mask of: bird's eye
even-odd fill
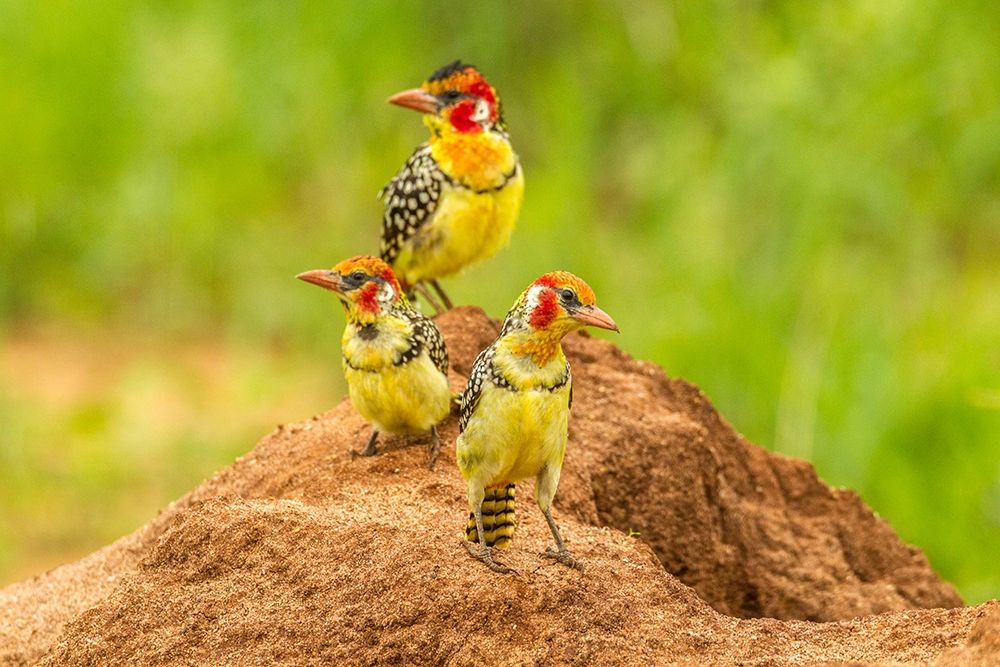
[[[346,277],[348,283],[356,287],[359,286],[366,280],[367,276],[363,271],[359,270],[355,270]]]
[[[564,304],[573,304],[576,300],[576,296],[575,292],[571,289],[560,289],[560,295],[561,299]]]
[[[449,102],[453,102],[458,99],[461,95],[458,91],[454,90],[446,90],[441,96],[444,101]]]

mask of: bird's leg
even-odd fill
[[[421,283],[417,283],[413,288],[415,292],[421,295],[435,310],[437,314],[444,312],[445,309],[436,301],[426,287]]]
[[[494,561],[492,557],[492,548],[486,545],[482,517],[482,502],[476,505],[474,513],[477,527],[477,531],[479,546],[478,550],[467,540],[463,540],[463,544],[468,552],[475,558],[483,562],[493,571],[502,574],[515,574],[514,570]]]
[[[436,279],[428,281],[440,298],[445,307],[446,311],[454,308],[453,304]]]
[[[552,558],[569,567],[583,570],[582,564],[578,562],[565,546],[558,529],[551,515],[551,507],[547,507],[543,512],[556,543],[555,549],[549,547],[546,552],[546,556]]]
[[[431,441],[430,456],[429,469],[433,470],[440,453],[441,445],[441,441],[437,430],[436,425],[431,427]]]
[[[365,448],[360,453],[361,456],[371,456],[376,454],[376,442],[378,438],[379,432],[373,428],[371,436]]]

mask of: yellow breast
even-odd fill
[[[400,354],[409,349],[411,343],[412,327],[402,319],[395,317],[380,317],[374,325],[378,327],[378,335],[374,338],[367,338],[360,333],[364,326],[349,322],[342,337],[342,352],[345,365],[358,369],[377,371],[387,367],[391,367]]]
[[[428,220],[401,248],[393,267],[400,278],[410,284],[452,275],[472,263],[489,258],[508,243],[520,212],[524,189],[524,177],[516,155],[505,138],[487,133],[471,136],[445,133],[431,141],[431,153],[442,170],[458,184],[444,184],[435,211]]]
[[[445,185],[438,203],[438,207],[428,222],[407,241],[394,263],[394,269],[404,282],[411,284],[454,274],[470,264],[491,257],[508,243],[518,217],[523,197],[523,177],[520,171],[502,190],[480,193]]]
[[[471,134],[456,132],[449,124],[433,127],[430,141],[431,155],[445,174],[462,185],[472,190],[481,191],[497,188],[505,182],[518,164],[518,158],[506,136],[491,132],[483,132]]]
[[[484,386],[476,411],[456,443],[459,468],[467,480],[484,488],[536,476],[546,465],[561,467],[568,434],[569,398],[570,387],[569,382],[556,390],[540,389],[513,391],[490,384]]]
[[[380,432],[399,434],[416,434],[425,433],[447,416],[451,406],[451,395],[446,376],[435,366],[425,350],[415,359],[403,365],[387,367],[378,372],[358,370],[345,365],[345,372],[351,401],[356,410]]]
[[[450,413],[451,395],[446,376],[434,364],[426,350],[408,363],[396,365],[395,360],[411,346],[412,329],[404,320],[385,316],[378,321],[379,332],[377,337],[368,340],[360,334],[358,325],[348,324],[342,342],[343,364],[351,401],[356,410],[379,431],[396,434],[417,434],[426,432]]]

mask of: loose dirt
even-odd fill
[[[531,483],[519,484],[518,530],[511,548],[498,556],[518,574],[497,576],[467,555],[460,543],[467,512],[464,485],[453,462],[454,416],[442,426],[445,448],[435,471],[426,470],[426,447],[400,445],[374,458],[355,458],[370,431],[346,402],[307,422],[280,426],[246,455],[164,510],[149,525],[76,563],[0,590],[0,663],[17,665],[362,664],[898,664],[983,665],[1000,663],[1000,601],[964,608],[954,589],[935,575],[920,550],[907,545],[851,491],[828,488],[807,463],[771,454],[742,438],[719,416],[699,389],[627,356],[611,344],[579,334],[566,338],[575,382],[570,438],[555,514],[569,547],[586,566],[583,572],[568,569],[542,556],[551,536],[531,498]],[[453,359],[453,388],[459,390],[476,354],[496,333],[481,310],[462,307],[438,318]]]

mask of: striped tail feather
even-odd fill
[[[486,488],[482,507],[482,516],[485,541],[487,546],[503,549],[508,547],[512,539],[515,529],[515,484],[509,484],[504,487]],[[473,542],[478,542],[479,538],[474,514],[470,511],[466,532],[466,540]]]

